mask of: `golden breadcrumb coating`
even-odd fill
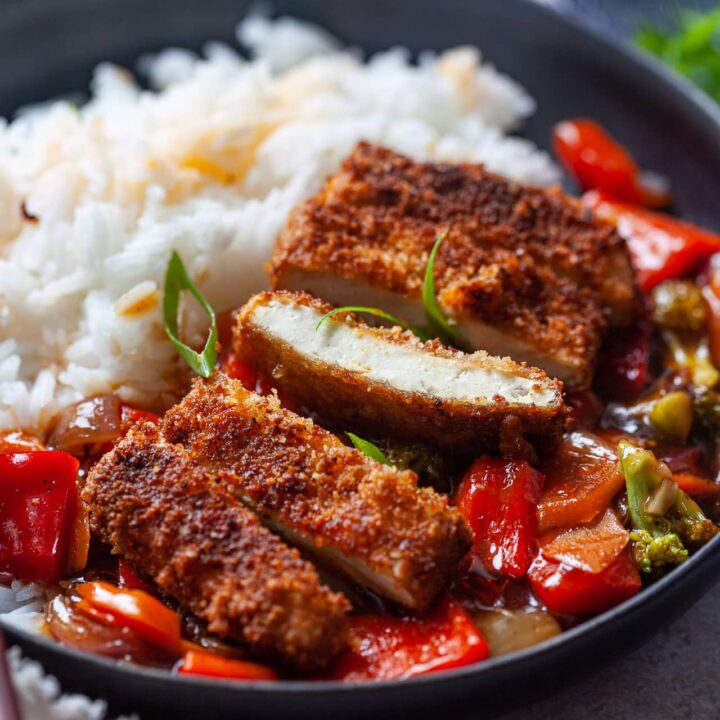
[[[253,654],[275,660],[304,671],[323,667],[346,645],[348,600],[322,585],[313,566],[261,524],[255,514],[238,502],[218,474],[196,464],[182,447],[168,443],[153,423],[144,423],[136,427],[91,470],[82,495],[90,510],[91,530],[148,576],[165,592],[207,624],[211,632],[243,642]]]
[[[362,343],[368,343],[368,363],[391,364],[394,350],[405,353],[409,350],[415,352],[418,366],[424,359],[439,358],[452,360],[456,376],[482,368],[507,378],[505,396],[498,394],[489,398],[447,399],[427,392],[421,378],[414,382],[418,389],[412,392],[366,377],[367,372],[350,371],[339,362],[324,361],[316,352],[305,353],[276,336],[256,318],[257,311],[268,307],[307,308],[313,310],[313,324],[333,307],[306,294],[278,291],[261,293],[255,296],[238,312],[234,332],[234,350],[270,376],[277,387],[289,393],[323,418],[347,429],[369,434],[430,443],[462,455],[475,455],[481,451],[497,452],[503,420],[512,414],[518,418],[520,430],[547,449],[560,437],[567,415],[562,396],[562,384],[549,378],[544,372],[514,362],[508,358],[493,357],[482,351],[470,354],[443,347],[438,341],[422,343],[415,336],[396,327],[391,329],[370,327],[350,314],[336,315],[325,320],[327,332],[341,323],[353,329]],[[526,393],[537,395],[537,402],[518,402],[512,398],[517,389],[513,382],[518,378],[528,381]]]
[[[477,320],[534,347],[539,356],[551,358],[567,369],[566,379],[575,386],[587,385],[609,315],[611,322],[628,323],[634,314],[636,293],[629,257],[623,240],[608,224],[596,224],[578,203],[558,190],[546,191],[518,184],[486,171],[482,166],[416,162],[383,148],[361,142],[336,174],[316,196],[296,209],[278,243],[270,268],[272,288],[305,289],[334,303],[342,300],[320,290],[319,276],[329,275],[418,302],[429,254],[438,232],[450,231],[439,251],[435,269],[436,286],[441,306],[462,325]],[[508,352],[516,359],[535,363],[535,358]],[[498,347],[486,346],[496,354],[503,354]]]
[[[221,477],[231,493],[257,511],[263,520],[291,541],[316,554],[336,568],[381,595],[416,610],[425,610],[452,578],[471,544],[471,532],[458,510],[449,504],[448,498],[429,488],[418,488],[416,474],[376,463],[357,450],[344,445],[336,436],[307,419],[281,408],[276,398],[260,396],[244,389],[240,382],[220,376],[209,381],[197,380],[186,398],[167,413],[161,424],[169,441],[185,446],[193,458]]]

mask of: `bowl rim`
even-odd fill
[[[36,634],[6,621],[0,613],[0,625],[8,636],[8,646],[12,647],[18,638],[25,646],[39,646],[51,653],[107,669],[127,678],[140,677],[173,686],[179,683],[200,688],[263,696],[271,694],[293,695],[361,693],[365,696],[403,688],[408,689],[466,679],[482,674],[486,675],[497,674],[510,666],[526,664],[542,656],[550,660],[590,637],[611,628],[620,621],[642,613],[646,607],[663,595],[669,587],[702,573],[705,565],[720,552],[720,534],[691,556],[688,560],[652,585],[641,590],[638,594],[605,612],[595,616],[556,636],[528,648],[466,666],[407,679],[368,681],[314,680],[239,681],[178,675],[171,671],[118,661],[65,646],[44,635]],[[542,0],[513,0],[522,10],[538,13],[582,36],[601,50],[610,52],[626,62],[639,68],[651,80],[662,85],[678,99],[696,110],[702,120],[715,127],[720,139],[720,105],[689,81],[647,53],[605,32],[576,13],[565,11],[564,6]],[[57,0],[37,0],[31,3],[19,3],[3,10],[3,25],[11,28],[13,24],[31,21],[46,9],[57,10]],[[98,5],[95,0],[66,0],[64,6]],[[698,600],[702,594],[701,590],[690,601]]]

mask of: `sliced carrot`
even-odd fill
[[[542,469],[546,477],[544,490],[537,507],[538,529],[542,531],[557,527],[570,527],[592,521],[606,509],[614,497],[624,487],[624,479],[618,468],[618,460],[615,447],[594,434],[583,431],[573,431],[566,436],[558,452],[553,455]]]
[[[0,454],[19,453],[45,450],[46,449],[42,441],[36,436],[18,430],[16,431],[9,431],[0,433]]]
[[[269,681],[278,679],[277,673],[269,667],[259,664],[242,660],[226,658],[210,652],[194,650],[189,650],[185,654],[178,670],[178,674],[189,675],[196,675],[217,678],[223,678],[241,680]]]
[[[692,497],[700,497],[720,494],[720,484],[714,482],[710,480],[688,473],[674,473],[673,478],[683,492]]]
[[[141,590],[130,590],[120,589],[106,582],[95,581],[81,584],[76,587],[76,591],[82,600],[79,605],[79,609],[102,622],[132,629],[145,639],[160,647],[179,654],[181,640],[180,635],[180,617],[156,598]]]
[[[572,567],[594,574],[601,572],[613,563],[629,542],[629,534],[619,521],[615,513],[611,508],[607,508],[604,513],[590,523],[564,529],[554,529],[542,534],[538,539],[540,548],[544,556],[564,563]]]

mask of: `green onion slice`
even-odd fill
[[[168,266],[165,277],[163,305],[163,311],[165,331],[180,355],[195,373],[207,379],[213,372],[217,356],[218,333],[216,316],[212,308],[190,278],[178,253],[174,251]],[[203,350],[199,353],[180,341],[178,337],[178,323],[177,319],[180,296],[183,291],[188,291],[195,297],[209,317],[211,325],[209,335]]]
[[[384,311],[377,308],[361,306],[345,306],[328,311],[316,324],[316,331],[329,318],[334,315],[341,313],[357,312],[369,314],[380,317],[399,326],[405,330],[412,329],[408,323]]]
[[[429,327],[440,339],[450,342],[463,350],[472,351],[471,345],[461,332],[447,320],[438,303],[436,297],[434,274],[435,263],[439,247],[450,231],[446,229],[438,235],[432,248],[426,269],[423,285],[423,292],[422,296],[424,309]]]
[[[379,448],[375,444],[356,435],[350,432],[346,432],[346,434],[356,448],[364,454],[374,460],[382,464],[387,465],[391,464]]]

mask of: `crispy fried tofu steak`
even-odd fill
[[[594,222],[577,202],[559,192],[523,186],[483,170],[483,166],[418,163],[386,149],[361,142],[320,193],[296,209],[279,240],[270,268],[272,289],[304,290],[337,305],[369,305],[384,309],[416,325],[425,321],[420,294],[429,253],[439,232],[450,231],[438,254],[434,273],[440,306],[454,319],[474,347],[539,367],[573,387],[587,387],[607,322],[623,324],[631,320],[637,302],[633,274],[624,240],[609,226]]]
[[[449,582],[471,545],[472,533],[457,509],[450,505],[447,498],[431,489],[418,487],[416,474],[377,463],[356,450],[344,445],[336,436],[307,419],[282,408],[274,396],[262,397],[245,389],[240,382],[220,376],[210,381],[197,380],[188,396],[167,413],[161,424],[168,441],[184,445],[191,456],[221,478],[231,493],[259,514],[266,524],[295,545],[311,553],[335,569],[382,596],[407,607],[423,612]]]
[[[158,587],[206,623],[212,633],[240,641],[256,654],[308,672],[323,667],[346,645],[348,600],[322,585],[314,566],[262,525],[256,515],[238,501],[216,473],[198,465],[182,447],[168,443],[152,423],[139,425],[91,470],[83,494],[89,508],[92,530],[156,582]]]
[[[548,446],[561,435],[566,416],[561,384],[537,369],[520,365],[507,358],[493,357],[482,351],[469,354],[443,347],[438,341],[424,344],[407,330],[370,327],[348,314],[328,316],[318,328],[318,324],[333,307],[306,294],[280,291],[256,294],[238,313],[234,330],[234,349],[274,379],[274,383],[328,420],[346,429],[412,441],[423,441],[461,455],[497,451],[503,422],[511,414],[520,419],[520,427],[530,440]]]

